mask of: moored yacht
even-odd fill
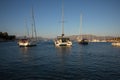
[[[72,43],[68,37],[60,36],[58,36],[54,43],[55,43],[56,46],[72,46]]]
[[[115,46],[120,46],[120,42],[113,42],[112,45]]]
[[[82,39],[77,42],[80,44],[87,45],[88,44],[88,40],[86,39]]]
[[[112,43],[113,46],[120,46],[120,41],[119,37],[115,37],[113,42]]]
[[[37,43],[35,40],[29,39],[21,39],[18,41],[18,45],[21,47],[25,47],[36,46],[36,42]]]
[[[32,38],[24,38],[19,40],[18,43],[19,46],[22,47],[36,46],[37,44],[37,37],[36,33],[37,35],[36,31],[35,22],[33,11],[33,8],[32,11],[32,21],[33,19],[32,26]],[[28,31],[28,35],[29,37],[29,33]],[[27,28],[27,25],[26,26]],[[35,36],[35,37],[34,38],[34,36]]]
[[[81,34],[81,39],[79,36],[77,40],[79,44],[86,45],[88,44],[88,40],[83,38]],[[82,35],[82,13],[80,16],[80,23],[81,33]]]
[[[120,46],[120,41],[116,40],[117,41],[112,42],[112,45],[115,46]]]
[[[62,6],[62,35],[57,37],[57,38],[54,42],[56,47],[57,46],[72,46],[72,40],[71,42],[70,38],[64,36],[64,15],[63,4]]]

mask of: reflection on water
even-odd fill
[[[68,54],[69,56],[71,52],[71,47],[61,46],[63,47],[59,46],[61,47],[56,47],[57,52],[56,50],[57,54],[57,56],[60,58],[62,63],[64,63],[64,62],[67,58]]]
[[[72,47],[61,46],[63,47],[56,47],[56,48],[58,55],[61,55],[70,54],[71,48]]]
[[[65,47],[61,46],[63,47],[56,47],[56,52],[60,59],[61,58],[63,61],[66,57],[67,59],[68,54],[69,56],[71,52],[71,47],[69,47],[63,46]]]
[[[22,54],[27,54],[28,50],[28,47],[21,47],[20,50],[24,53]]]
[[[22,56],[22,61],[25,63],[29,62],[29,61],[31,57],[29,51],[29,47],[20,47],[20,49]]]
[[[4,43],[0,44],[0,69],[0,80],[45,80],[119,80],[120,78],[120,48],[113,47],[110,43],[89,43],[89,45],[85,46],[77,44],[79,43],[74,43],[72,47],[54,47],[52,44],[52,42],[46,43],[41,42],[38,46],[34,47],[17,47],[16,44],[17,43]],[[16,46],[16,47],[12,47],[12,46]],[[8,47],[9,45],[9,49]]]
[[[71,47],[61,46],[63,47],[59,46],[61,47],[56,47],[56,52],[58,57],[59,63],[60,64],[56,64],[58,71],[62,74],[60,75],[64,75],[66,72],[66,65],[69,59],[69,57],[71,53]]]

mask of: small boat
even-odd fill
[[[88,45],[88,40],[83,38],[81,34],[81,39],[79,36],[77,40],[79,44],[86,45]],[[80,16],[80,23],[81,33],[82,35],[82,13]]]
[[[33,11],[33,8],[32,10],[32,17],[33,21],[32,26],[32,38],[26,38],[26,37],[22,39],[21,38],[18,42],[18,45],[21,47],[25,47],[36,46],[37,44],[37,37],[36,33],[37,35],[36,31],[35,22]],[[29,37],[29,33],[28,31],[28,35]],[[26,26],[27,28],[27,25]],[[34,38],[34,36],[35,36],[35,37]]]
[[[20,39],[18,43],[19,46],[22,47],[27,47],[36,46],[36,41],[31,39]]]
[[[120,42],[119,37],[115,37],[113,42],[112,43],[113,46],[120,46]]]
[[[113,42],[112,45],[115,46],[120,46],[120,42]]]
[[[80,44],[87,45],[88,44],[88,40],[87,39],[83,39],[77,42]]]
[[[70,38],[64,36],[64,16],[63,12],[64,14],[63,8],[63,4],[62,7],[62,35],[57,37],[57,38],[54,42],[56,47],[57,46],[72,46],[72,40],[71,42]]]
[[[59,36],[56,38],[58,39],[54,41],[55,45],[58,46],[72,46],[72,43],[68,37],[60,36]]]

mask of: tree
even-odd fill
[[[2,38],[3,37],[3,33],[1,31],[0,33],[0,38]]]

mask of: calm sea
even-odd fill
[[[111,46],[111,43],[89,43],[89,45],[79,45],[78,43],[74,42],[72,47],[62,47],[56,48],[53,43],[52,41],[48,42],[41,41],[37,46],[33,47],[17,47],[19,46],[15,43],[17,42],[10,42],[0,43],[0,80],[120,80],[120,47],[115,47]]]

